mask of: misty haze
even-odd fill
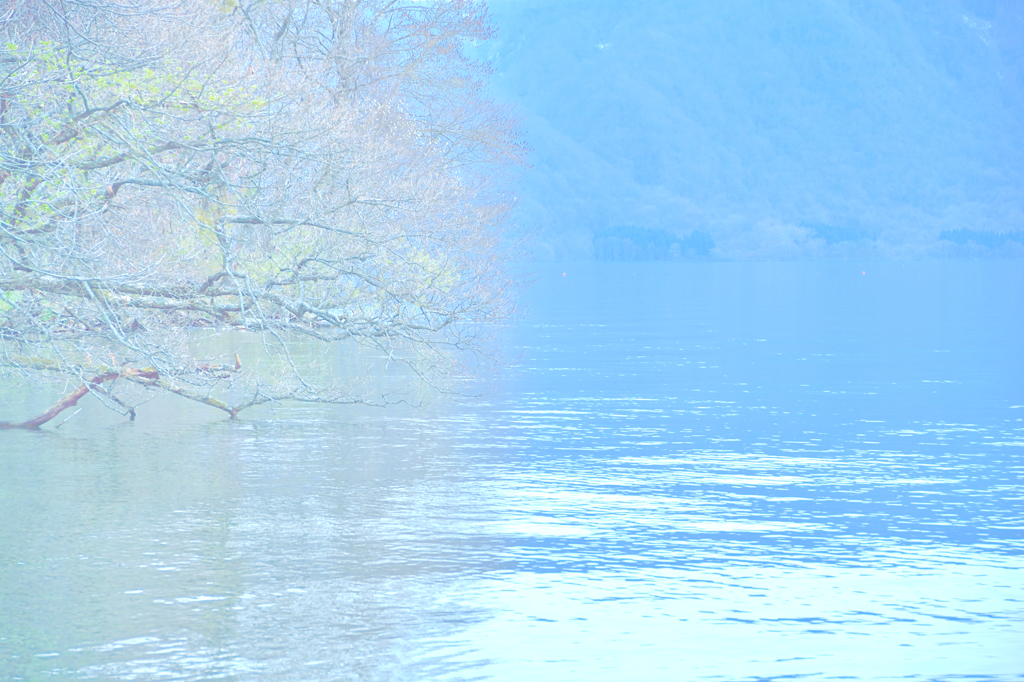
[[[618,2],[603,0],[377,0],[45,2],[20,0],[2,11],[0,129],[0,679],[21,680],[673,681],[684,680],[1024,680],[1024,4],[1013,0],[710,0]]]

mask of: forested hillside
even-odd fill
[[[538,232],[537,249],[540,257],[717,257],[721,258],[882,257],[1024,255],[1024,3],[993,0],[766,0],[648,0],[626,3],[609,0],[499,0],[490,4],[499,26],[498,39],[485,47],[495,69],[497,95],[518,105],[534,149],[531,172],[522,189],[520,222]],[[633,231],[644,244],[613,242]],[[700,249],[685,246],[697,234]]]

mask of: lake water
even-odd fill
[[[421,410],[288,406],[224,421],[216,411],[167,397],[146,404],[132,423],[90,403],[57,431],[0,433],[0,679],[228,680],[753,680],[776,679],[1024,680],[1024,260],[1012,262],[538,265],[527,318],[506,332],[506,352],[523,360],[484,400],[459,404],[439,402]]]

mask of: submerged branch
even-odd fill
[[[76,405],[78,401],[92,389],[100,387],[104,382],[115,379],[120,375],[116,372],[106,372],[88,380],[71,393],[61,399],[49,409],[30,419],[20,423],[0,422],[0,429],[8,429],[17,428],[38,430],[41,425],[51,420],[65,410]]]

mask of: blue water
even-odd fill
[[[132,424],[91,405],[54,433],[0,433],[0,672],[12,679],[487,680],[1024,679],[1024,261],[999,262],[739,264],[572,264],[538,267],[525,318],[504,332],[506,354],[521,357],[519,368],[480,400],[395,410],[287,406],[251,414],[238,424],[168,397],[146,405]]]

